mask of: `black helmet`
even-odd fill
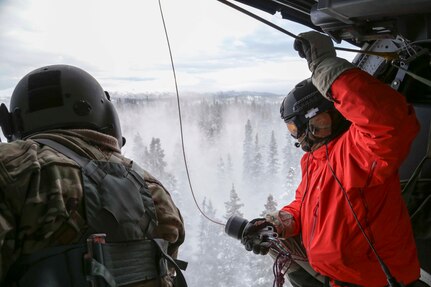
[[[292,134],[295,138],[299,138],[305,131],[309,120],[316,115],[329,110],[334,109],[333,103],[323,97],[312,83],[310,79],[306,79],[297,84],[284,99],[280,108],[280,113],[283,120],[287,123],[293,125],[293,129],[296,130],[296,134]]]
[[[113,104],[111,103],[109,95],[93,77],[83,70],[73,66],[65,65],[53,65],[36,69],[25,76],[16,86],[11,97],[10,106],[10,114],[6,114],[6,108],[3,104],[0,111],[3,132],[9,140],[23,139],[34,133],[53,129],[76,128],[92,129],[115,137],[120,146],[124,145],[118,116]]]

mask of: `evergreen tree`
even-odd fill
[[[265,208],[260,215],[260,216],[264,217],[266,214],[271,213],[277,210],[277,203],[274,199],[273,195],[270,194],[267,198],[267,201],[264,206]]]
[[[260,147],[258,134],[256,133],[255,139],[254,150],[254,155],[252,164],[251,169],[252,182],[253,182],[255,189],[259,190],[262,184],[263,175],[262,170],[264,169],[263,166],[263,161],[261,151],[261,147]]]
[[[208,193],[212,193],[214,188],[228,203],[220,216],[223,220],[234,214],[241,216],[250,212],[260,213],[263,206],[269,204],[268,194],[259,190],[258,194],[254,188],[268,177],[268,182],[274,182],[276,188],[285,187],[281,192],[272,194],[277,201],[287,203],[291,200],[299,178],[299,161],[302,151],[293,147],[293,141],[289,134],[287,141],[288,146],[283,151],[281,141],[276,137],[279,150],[278,158],[279,166],[276,181],[269,172],[271,159],[272,128],[275,135],[286,133],[285,127],[281,125],[278,113],[273,112],[279,108],[280,97],[257,97],[251,93],[234,95],[226,92],[214,99],[191,97],[186,97],[182,103],[184,123],[198,140],[188,142],[186,148],[189,152],[191,172],[196,164],[193,157],[195,154],[202,157],[196,160],[205,167],[192,174],[192,181],[196,175],[204,179],[211,177],[208,171],[214,173],[210,167],[221,167],[215,172],[225,173],[227,186],[220,187],[212,183]],[[155,161],[151,156],[150,148],[151,136],[147,138],[147,134],[155,127],[164,132],[152,134],[155,138],[160,137],[159,146],[163,153],[157,157],[162,158],[161,170],[164,175],[158,178],[167,187],[183,216],[186,227],[186,241],[180,248],[179,258],[189,262],[189,268],[185,273],[190,287],[205,286],[235,287],[272,286],[273,276],[271,272],[272,262],[269,256],[262,256],[246,251],[239,241],[226,235],[221,227],[196,214],[196,209],[190,205],[192,200],[186,175],[180,145],[165,145],[165,134],[171,134],[170,140],[177,140],[177,119],[171,115],[177,112],[175,100],[170,101],[171,95],[159,94],[157,95],[145,95],[123,100],[123,94],[116,103],[121,104],[118,110],[122,119],[123,134],[131,141],[122,150],[132,153],[134,159],[156,177],[156,173],[149,163]],[[245,208],[236,193],[237,200],[229,201],[227,192],[231,191],[245,190],[244,196],[251,197],[250,201],[261,202],[262,207],[250,205]],[[256,157],[255,149],[257,132],[259,132],[260,154],[264,164],[259,167],[260,174],[256,181],[250,176]],[[207,199],[203,205],[205,212],[209,217],[214,218],[216,212],[211,202]],[[229,146],[227,151],[218,149],[226,144],[218,145],[219,138],[238,143],[239,149],[235,143]],[[176,193],[167,184],[168,180],[182,193],[175,199]],[[265,191],[272,192],[268,185],[265,181]],[[176,175],[169,180],[169,172]],[[148,115],[147,120],[143,120],[142,114]],[[224,126],[225,120],[229,120],[229,126]],[[168,154],[173,156],[172,161],[167,159]],[[206,152],[203,157],[200,153],[201,149]],[[284,198],[282,192],[290,193]],[[238,175],[243,177],[241,181],[236,178]],[[164,120],[157,120],[160,115]],[[196,188],[197,194],[202,191]],[[165,132],[165,128],[173,128]],[[191,153],[194,148],[197,153]],[[285,286],[291,286],[286,281]]]
[[[174,148],[173,157],[171,168],[174,173],[175,173],[176,177],[176,183],[177,193],[171,193],[172,197],[173,197],[176,204],[183,212],[186,210],[190,210],[190,208],[186,207],[185,204],[188,204],[189,200],[190,192],[184,161],[181,144],[177,143]]]
[[[155,177],[161,181],[168,190],[172,192],[176,192],[177,188],[177,182],[175,177],[171,174],[166,171],[167,163],[165,160],[165,154],[163,149],[161,145],[161,142],[159,138],[152,138],[149,149],[145,149],[145,155],[146,169]]]
[[[257,287],[272,286],[274,278],[272,270],[273,263],[273,259],[268,255],[263,256],[251,254],[254,255],[253,258],[250,258],[249,263],[251,278],[252,279],[249,285],[253,287]],[[277,204],[272,195],[267,196],[267,201],[264,205],[264,209],[260,215],[263,217],[267,214],[273,212],[277,210]]]
[[[293,147],[292,137],[289,135],[287,135],[287,143],[283,150],[283,169],[282,167],[283,173],[283,188],[285,192],[282,197],[286,200],[293,200],[297,184],[297,182],[299,179],[296,171],[299,167],[300,158],[304,152]]]
[[[179,197],[178,196],[178,183],[176,178],[173,174],[169,173],[166,172],[162,178],[161,179],[161,180],[166,188],[171,194],[173,196]]]
[[[225,190],[229,188],[229,183],[231,182],[227,173],[225,162],[221,156],[220,156],[218,161],[217,164],[217,179],[216,184],[217,190]]]
[[[192,264],[200,268],[191,269],[191,273],[187,277],[190,286],[219,286],[218,284],[223,276],[223,274],[219,273],[220,259],[218,255],[221,251],[222,247],[220,238],[222,235],[223,230],[212,223],[209,223],[207,219],[202,216],[200,221],[198,234],[197,255],[190,264]],[[213,206],[211,201],[206,202],[204,198],[202,205],[203,212],[210,218],[215,218],[216,214],[216,211]]]
[[[165,156],[164,151],[161,146],[161,143],[159,138],[152,138],[146,157],[147,158],[148,166],[149,171],[157,178],[162,178],[165,174],[165,168],[167,165],[166,161],[164,159]]]
[[[228,219],[234,215],[238,216],[243,217],[243,215],[240,210],[240,208],[244,206],[244,204],[240,203],[240,199],[235,189],[235,187],[233,183],[232,186],[230,193],[230,200],[226,202],[225,203],[226,212],[225,219]]]
[[[268,255],[256,255],[250,252],[248,262],[249,262],[248,266],[250,271],[250,283],[246,286],[257,287],[262,287],[273,286],[274,277],[273,272],[273,259]],[[288,281],[285,284],[286,287],[291,286]]]
[[[219,102],[215,100],[211,103],[209,103],[205,100],[201,102],[201,106],[199,120],[198,125],[202,131],[206,138],[210,143],[214,143],[217,138],[222,130],[223,126],[223,117],[222,106]]]
[[[218,255],[221,264],[218,267],[218,271],[222,275],[218,284],[212,286],[219,286],[232,287],[230,286],[246,287],[250,286],[248,280],[244,280],[244,275],[248,273],[248,263],[247,252],[243,246],[236,240],[225,235],[219,237],[222,249],[220,251]],[[226,211],[224,217],[227,219],[234,215],[242,217],[243,215],[240,209],[244,206],[240,202],[240,198],[236,192],[233,183],[230,193],[230,200],[225,203]],[[249,278],[247,274],[245,278]]]
[[[251,177],[251,173],[250,171],[252,166],[253,158],[253,148],[252,137],[253,131],[250,120],[248,119],[246,124],[245,127],[245,134],[243,144],[243,179],[246,183]]]
[[[278,148],[275,136],[274,130],[272,130],[271,135],[270,141],[269,143],[268,156],[267,175],[270,176],[275,176],[278,174],[280,165],[279,163],[278,156]]]

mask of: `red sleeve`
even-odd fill
[[[352,124],[348,132],[350,140],[349,144],[352,151],[362,158],[371,159],[378,165],[373,174],[373,181],[383,182],[388,175],[396,172],[407,155],[411,144],[420,128],[413,107],[407,103],[405,97],[386,84],[376,79],[367,73],[359,69],[352,69],[341,74],[332,85],[331,90],[335,106]],[[368,169],[368,164],[362,167]]]

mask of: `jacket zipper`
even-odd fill
[[[311,249],[311,243],[314,237],[315,230],[316,228],[319,205],[319,202],[318,202],[313,210],[313,220],[310,234],[308,248]]]
[[[364,216],[365,226],[365,230],[368,230],[369,234],[370,241],[373,243],[375,242],[373,234],[369,225],[368,218],[368,206],[367,202],[365,198],[365,193],[364,195],[365,190],[369,185],[371,181],[377,162],[375,161],[373,161],[370,172],[367,179],[366,183],[363,188],[360,189],[360,194],[362,203],[364,206],[365,212]]]

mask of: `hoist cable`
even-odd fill
[[[208,217],[205,213],[200,207],[197,201],[192,184],[191,179],[189,172],[188,166],[185,149],[183,130],[182,117],[180,101],[178,86],[177,81],[176,72],[174,64],[172,52],[166,25],[164,18],[163,9],[162,10],[161,0],[158,0],[159,7],[165,35],[168,48],[173,75],[175,86],[176,95],[178,111],[179,123],[181,143],[183,158],[187,177],[190,190],[195,204],[200,213],[208,220],[216,224],[224,226],[224,224]]]
[[[230,2],[225,0],[216,0],[226,5],[243,13],[267,25],[295,39],[300,39],[300,37],[271,22],[241,7]]]

